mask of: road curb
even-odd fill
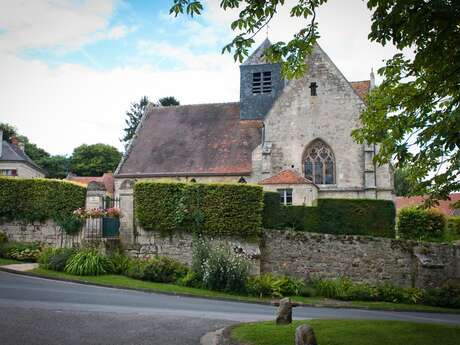
[[[206,333],[200,340],[200,345],[244,345],[231,338],[231,333],[232,329],[241,324],[235,324],[212,332]]]

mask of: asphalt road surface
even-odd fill
[[[160,345],[196,345],[205,333],[239,322],[274,319],[275,308],[267,305],[213,300],[148,293],[91,286],[12,274],[0,271],[0,345],[21,344],[42,344],[46,345],[63,344],[100,344],[109,345],[120,344],[139,345],[143,344]],[[460,315],[425,313],[372,311],[367,310],[299,307],[294,309],[294,318],[302,319],[319,318],[376,319],[453,324],[460,324]]]

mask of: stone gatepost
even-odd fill
[[[127,179],[122,182],[117,192],[118,192],[119,202],[121,215],[120,216],[120,237],[121,243],[129,247],[134,244],[135,237],[134,210],[134,200],[133,191],[135,180]]]
[[[103,208],[104,204],[104,198],[106,195],[106,189],[103,183],[93,181],[88,184],[87,189],[85,208],[88,210],[96,208]],[[85,223],[83,235],[83,239],[92,245],[94,245],[94,241],[99,242],[102,236],[102,218],[97,219],[88,218]]]
[[[106,195],[106,189],[103,183],[101,183],[93,181],[88,184],[86,198],[86,202],[85,207],[86,209],[101,208],[103,207],[103,202],[104,198]]]

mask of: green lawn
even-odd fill
[[[317,338],[318,344],[323,345],[416,345],[426,344],[458,345],[460,337],[460,327],[431,324],[414,323],[393,321],[372,321],[350,320],[310,320],[306,321],[294,321],[292,325],[280,326],[276,325],[272,322],[264,322],[239,325],[232,330],[231,335],[233,339],[248,345],[294,345],[295,328],[303,323],[307,323],[312,326]]]
[[[262,301],[264,300],[254,297],[242,296],[220,292],[202,289],[186,287],[172,284],[149,282],[135,279],[120,275],[85,276],[79,276],[71,275],[66,273],[47,270],[41,268],[37,268],[30,272],[39,275],[54,278],[93,283],[103,285],[126,288],[140,289],[148,291],[183,294],[194,296],[217,298],[225,298],[234,300],[249,301]],[[267,301],[271,299],[266,299]]]
[[[38,268],[32,271],[33,274],[54,278],[85,282],[116,287],[138,289],[154,292],[174,293],[194,296],[214,298],[222,298],[241,301],[254,302],[269,302],[271,298],[260,298],[245,296],[194,288],[187,287],[171,284],[148,282],[130,278],[125,276],[119,275],[88,276],[82,277],[54,271]],[[460,313],[460,309],[455,309],[417,305],[400,304],[383,302],[358,302],[360,301],[346,302],[333,300],[320,297],[305,297],[295,296],[291,298],[295,301],[314,306],[343,307],[367,309],[379,310],[412,311],[437,312],[448,313]]]
[[[24,263],[16,260],[10,259],[0,258],[0,266],[2,266],[12,264],[17,264]]]

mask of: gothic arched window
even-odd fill
[[[304,166],[304,173],[306,178],[317,184],[335,184],[335,161],[333,153],[329,146],[321,140],[317,139],[310,144],[306,150],[303,158]]]

